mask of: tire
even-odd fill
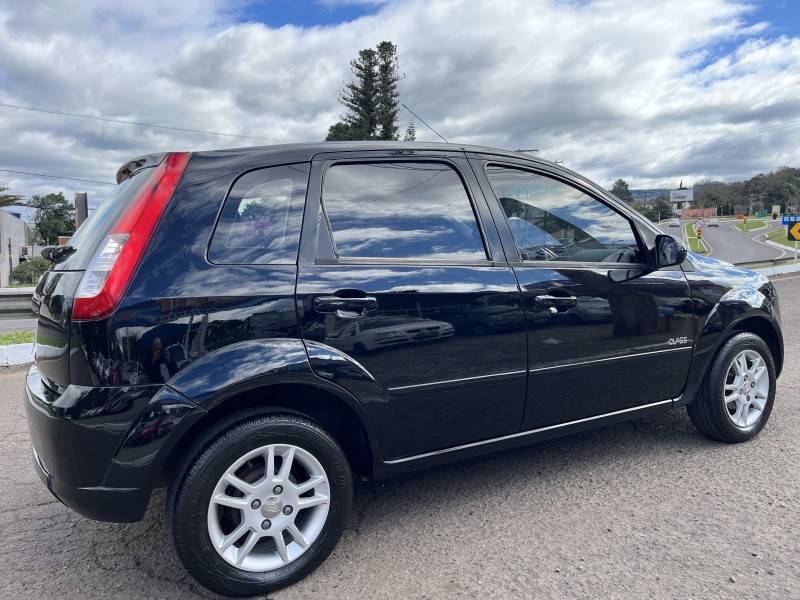
[[[717,354],[703,382],[701,390],[694,402],[687,407],[688,414],[697,429],[710,438],[729,443],[743,442],[754,438],[767,423],[773,406],[776,390],[776,372],[773,358],[765,342],[759,337],[750,333],[738,333],[726,341]]]
[[[318,567],[336,546],[347,522],[353,491],[352,477],[346,457],[332,437],[316,424],[300,416],[287,414],[257,414],[229,419],[209,431],[191,447],[173,479],[167,497],[167,525],[175,551],[186,569],[200,584],[219,594],[238,597],[262,595],[299,581]]]

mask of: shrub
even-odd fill
[[[12,279],[19,283],[35,285],[42,274],[49,269],[51,263],[43,257],[33,257],[19,264],[13,271]]]

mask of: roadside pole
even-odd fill
[[[793,215],[784,215],[782,219],[782,224],[786,225],[787,229],[787,240],[794,240],[794,251],[795,271],[800,271],[797,261],[798,259],[798,242],[800,239],[800,217]]]

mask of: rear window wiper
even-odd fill
[[[69,245],[54,245],[52,246],[47,246],[41,250],[41,254],[44,258],[54,263],[57,263],[64,259],[77,250],[74,247]]]

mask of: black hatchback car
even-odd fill
[[[66,245],[45,251],[54,264],[38,284],[33,300],[38,319],[36,365],[28,372],[26,405],[36,467],[47,488],[66,505],[92,519],[123,522],[141,520],[155,486],[168,486],[166,513],[172,542],[187,571],[210,590],[236,596],[261,594],[295,582],[316,568],[334,548],[346,524],[354,480],[381,477],[684,406],[700,432],[727,443],[754,437],[768,421],[784,356],[778,302],[772,283],[758,274],[693,254],[598,186],[561,166],[515,153],[469,146],[390,142],[311,144],[144,156],[121,167],[114,190]]]

